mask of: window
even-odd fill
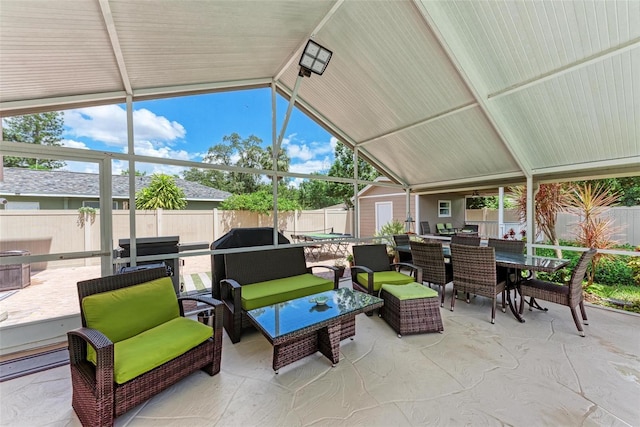
[[[451,201],[449,200],[439,200],[438,203],[438,217],[451,217]]]

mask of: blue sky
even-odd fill
[[[134,136],[137,154],[165,158],[170,158],[200,162],[210,146],[221,143],[224,136],[236,132],[243,138],[254,135],[262,139],[265,146],[271,144],[272,138],[271,89],[255,89],[249,90],[138,102],[134,102]],[[125,104],[66,110],[63,146],[120,152],[127,152],[126,117]],[[333,155],[336,139],[294,107],[282,144],[291,159],[290,171],[303,173],[326,172],[333,161]],[[157,172],[178,173],[182,169],[171,166],[151,165],[140,165],[136,168],[151,173]],[[288,105],[286,100],[278,96],[277,107],[277,133],[280,133]],[[92,165],[68,163],[67,169],[77,171],[96,172],[97,168]],[[114,173],[119,174],[122,169],[127,169],[129,165],[114,161]]]

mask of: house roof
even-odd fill
[[[0,115],[12,115],[77,107],[146,99],[271,86],[288,99],[293,94],[298,74],[298,59],[309,37],[334,52],[324,75],[303,79],[297,94],[297,106],[393,180],[419,193],[522,183],[529,176],[541,181],[638,174],[640,163],[640,5],[637,0],[560,2],[554,1],[361,1],[357,0],[313,1],[247,1],[73,0],[57,2],[46,0],[0,0]]]
[[[81,173],[56,170],[51,171],[45,170],[35,170],[19,168],[4,168],[4,180],[0,182],[0,194],[5,195],[37,196],[46,197],[88,197],[95,198],[99,197],[99,175],[90,173]],[[184,191],[186,200],[193,201],[221,201],[231,196],[230,193],[202,185],[198,183],[175,178],[176,185]],[[114,199],[129,199],[129,176],[115,175],[112,178],[112,193]],[[152,177],[148,176],[135,176],[136,192],[150,184]]]

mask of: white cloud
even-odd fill
[[[86,149],[88,150],[89,148],[84,142],[67,139],[62,139],[61,142],[62,146],[72,148],[82,149]]]
[[[294,133],[283,139],[282,145],[291,159],[294,160],[298,159],[304,162],[306,162],[319,157],[333,154],[337,140],[331,136],[330,142],[324,141],[314,141],[308,144],[306,141],[298,139],[296,134]]]
[[[127,143],[126,112],[120,105],[103,106],[70,110],[64,113],[65,126],[69,128],[68,133],[75,137],[86,137],[113,146],[125,147]],[[178,139],[184,138],[186,131],[182,125],[174,121],[170,121],[162,116],[158,116],[146,109],[142,109],[133,111],[134,121],[134,140],[139,141],[153,141],[159,144],[168,144]]]

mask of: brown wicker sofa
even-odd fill
[[[82,327],[68,332],[71,376],[73,389],[72,406],[84,426],[111,426],[116,418],[197,370],[202,369],[212,376],[219,372],[221,359],[223,310],[221,302],[208,297],[177,297],[170,278],[166,276],[166,269],[162,267],[77,282]],[[185,317],[182,302],[186,300],[199,301],[212,307],[214,328]]]
[[[240,342],[243,328],[251,326],[245,311],[338,288],[339,281],[338,268],[324,265],[307,267],[303,247],[287,247],[283,248],[224,254],[226,279],[220,281],[221,298],[225,308],[224,321],[224,327],[233,343]],[[332,271],[333,280],[326,279],[313,274],[314,268],[323,268]]]

